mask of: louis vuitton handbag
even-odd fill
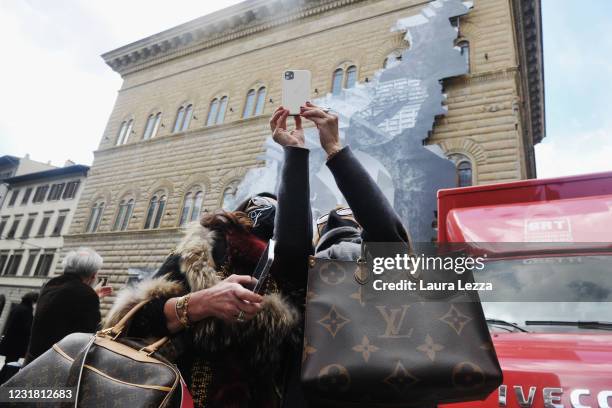
[[[427,295],[420,291],[392,290],[375,290],[381,285],[373,282],[380,277],[372,274],[363,258],[356,262],[322,259],[311,257],[310,262],[306,308],[304,347],[302,367],[302,384],[305,392],[316,406],[345,407],[433,407],[440,403],[460,402],[485,399],[502,382],[502,374],[477,293],[469,293],[453,290]],[[452,272],[423,274],[418,278],[409,274],[395,273],[388,275],[385,281],[406,285],[407,281],[455,281],[460,278]],[[468,272],[459,277],[464,281],[471,279]]]
[[[129,339],[121,336],[128,322],[140,308],[144,306],[146,301],[137,305],[118,322],[114,327],[100,331],[95,334],[75,333],[68,335],[50,349],[29,364],[1,387],[16,390],[24,390],[23,398],[16,398],[13,406],[22,407],[46,406],[77,407],[193,407],[191,398],[176,366],[157,352],[168,340],[167,336],[151,344],[138,339]],[[39,390],[37,394],[29,392],[34,390]],[[56,393],[42,390],[58,391]]]

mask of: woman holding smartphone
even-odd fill
[[[295,169],[307,167],[309,150],[297,147],[286,147],[282,177],[298,183],[285,183],[278,193],[278,202],[273,194],[260,194],[245,201],[234,211],[217,210],[189,226],[177,248],[166,260],[152,280],[144,281],[120,294],[107,319],[106,327],[112,326],[135,305],[145,299],[149,302],[132,320],[127,336],[155,339],[170,335],[177,357],[177,364],[198,407],[262,407],[297,406],[289,403],[287,390],[298,388],[300,383],[288,384],[287,373],[294,369],[301,356],[301,324],[305,293],[308,256],[312,254],[312,237],[311,216],[308,206],[293,206],[291,202],[308,202],[308,172],[295,173]],[[251,291],[257,282],[251,276],[269,241],[274,236],[276,241],[275,260],[262,294]],[[285,133],[303,145],[304,136],[298,119],[295,131]],[[280,124],[277,117],[270,123],[274,132]]]

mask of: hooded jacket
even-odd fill
[[[352,211],[355,218],[361,227],[361,230],[355,227],[346,225],[331,229],[321,236],[315,248],[315,257],[342,260],[358,260],[361,254],[361,242],[402,242],[409,243],[408,235],[401,222],[399,217],[380,189],[351,151],[350,147],[346,146],[326,162],[337,184]]]

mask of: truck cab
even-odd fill
[[[604,408],[612,405],[612,172],[587,175],[525,181],[442,190],[438,192],[438,243],[463,244],[471,251],[487,258],[487,268],[481,272],[474,271],[475,281],[489,281],[498,286],[491,296],[481,296],[484,311],[503,372],[503,384],[484,401],[446,405],[450,407],[545,407]]]

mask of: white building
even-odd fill
[[[0,316],[0,328],[2,327],[10,309],[10,303],[19,303],[26,292],[40,289],[55,269],[63,243],[63,235],[67,232],[79,199],[89,167],[68,162],[66,166],[12,177],[4,179],[8,190],[0,209],[0,295],[6,296],[6,305]]]
[[[13,177],[35,172],[51,169],[56,167],[48,163],[44,163],[33,160],[26,154],[26,156],[22,158],[8,155],[0,156],[0,209],[4,199],[8,190],[8,186],[3,180]]]

